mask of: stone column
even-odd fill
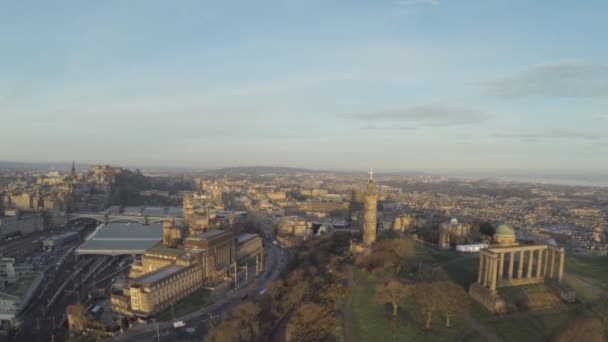
[[[510,281],[513,277],[514,265],[514,256],[515,258],[514,252],[510,252],[509,261],[509,271],[508,278]]]
[[[536,277],[541,277],[542,271],[542,264],[543,254],[541,249],[539,249],[538,252],[538,259],[537,264]]]
[[[489,263],[490,262],[489,257],[488,255],[484,255],[484,273],[483,286],[486,287],[488,286],[490,266]]]
[[[530,250],[529,253],[527,272],[526,276],[527,278],[531,278],[532,277],[533,263],[533,250]]]
[[[543,253],[545,256],[545,266],[543,270],[543,277],[546,277],[547,275],[547,271],[549,268],[549,248],[548,248],[544,250]]]
[[[563,276],[564,260],[564,251],[562,250],[560,250],[559,255],[559,259],[558,278],[558,282],[561,283],[562,281]]]
[[[484,263],[484,256],[481,252],[479,255],[479,263],[478,278],[477,283],[481,284],[482,282],[483,271]]]
[[[524,253],[524,252],[522,249],[520,252],[519,250],[519,261],[518,270],[518,274],[517,278],[522,278],[523,272]]]
[[[551,256],[550,267],[550,278],[554,278],[555,272],[554,274],[555,258],[555,252],[552,248],[550,251]]]
[[[490,262],[491,267],[490,274],[491,277],[490,288],[491,291],[495,291],[496,289],[497,274],[498,262],[497,257],[496,255],[492,255],[491,264]]]
[[[504,253],[501,252],[499,255],[498,268],[498,275],[497,277],[501,282],[503,278],[504,268]]]

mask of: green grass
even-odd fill
[[[578,275],[587,279],[603,289],[608,290],[608,256],[580,256],[566,255],[565,262],[565,272],[572,273]]]
[[[479,259],[459,255],[455,255],[452,260],[442,265],[442,267],[444,270],[450,277],[453,281],[461,286],[466,290],[468,290],[469,285],[477,280]]]
[[[353,302],[353,334],[357,341],[449,341],[457,340],[474,342],[485,340],[477,332],[470,330],[464,322],[450,329],[443,327],[440,317],[436,317],[431,331],[426,331],[414,320],[415,310],[413,300],[409,300],[401,307],[395,337],[389,321],[390,307],[373,303],[374,283],[364,272],[356,271],[357,284]],[[560,304],[549,309],[522,313],[509,314],[503,317],[498,317],[471,299],[471,316],[488,329],[507,341],[548,341],[563,327],[576,318],[592,314],[585,304],[573,305]],[[441,265],[450,278],[466,290],[477,279],[478,257],[460,254],[451,251],[439,251],[410,240],[414,260]],[[584,278],[598,287],[608,290],[608,257],[591,257],[566,255],[565,271]],[[570,284],[584,303],[589,303],[597,298],[597,294],[580,284]],[[531,287],[507,289],[505,295],[534,295],[536,291],[540,291],[540,287],[530,286]],[[608,320],[605,327],[608,334]]]
[[[601,293],[600,288],[592,283],[590,283],[581,278],[567,276],[565,279],[566,284],[575,290],[577,299],[584,303],[591,303],[595,301],[600,297]]]
[[[375,284],[364,272],[356,271],[356,279],[357,283],[353,303],[353,334],[357,342],[376,341],[453,341],[468,333],[468,325],[464,322],[458,321],[450,328],[445,328],[444,323],[438,315],[434,318],[432,329],[426,330],[416,322],[417,312],[413,299],[408,299],[399,310],[397,322],[393,327],[390,322],[391,308],[387,305],[383,305],[373,302]]]
[[[201,288],[186,297],[177,303],[173,305],[174,317],[177,318],[189,314],[198,310],[206,306],[211,303],[210,292],[208,289]],[[158,320],[163,321],[169,321],[172,319],[171,307],[170,307],[158,316]]]
[[[459,340],[462,342],[487,342],[487,339],[485,338],[474,330],[471,329],[471,330]]]

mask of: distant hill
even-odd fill
[[[275,175],[292,175],[304,173],[322,173],[327,171],[312,170],[300,168],[282,167],[260,166],[252,166],[248,167],[234,167],[209,170],[203,171],[201,174],[205,176],[215,177],[230,176],[252,176]]]
[[[4,161],[0,161],[0,169],[9,170],[69,170],[71,166],[71,163],[51,162],[47,163],[33,162],[20,162]]]

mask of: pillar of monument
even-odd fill
[[[555,274],[554,272],[555,260],[555,252],[552,248],[550,251],[551,256],[550,267],[550,278],[554,278]]]
[[[562,250],[560,250],[559,255],[559,259],[558,278],[558,282],[561,283],[562,281],[563,276],[564,260],[564,251]]]
[[[504,253],[501,252],[499,255],[498,266],[498,275],[497,277],[501,282],[503,278],[504,268]]]
[[[509,269],[508,278],[510,281],[513,277],[514,261],[514,252],[510,252],[509,261]]]
[[[492,254],[490,275],[491,276],[490,289],[491,291],[495,291],[496,289],[497,272],[498,264],[497,256]]]
[[[543,277],[546,277],[547,275],[547,270],[549,270],[549,248],[548,248],[544,250],[543,253],[545,256],[545,266],[543,270]]]
[[[483,271],[484,261],[484,257],[482,253],[480,253],[479,256],[479,263],[478,278],[477,283],[481,284],[482,282]]]
[[[533,277],[532,276],[533,258],[534,254],[532,253],[535,251],[531,250],[530,249],[529,253],[526,277],[529,278]]]
[[[524,253],[522,249],[519,253],[519,257],[518,272],[517,278],[522,278],[523,272],[524,255]]]
[[[488,255],[484,255],[484,277],[483,286],[486,287],[488,286],[490,275],[489,273],[490,269],[490,261]]]
[[[542,264],[543,254],[541,249],[538,249],[538,257],[537,264],[536,277],[540,277],[542,273]]]

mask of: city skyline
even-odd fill
[[[599,43],[608,26],[603,19],[608,5],[599,1],[572,6],[565,2],[408,0],[365,2],[236,2],[229,4],[181,2],[179,6],[163,2],[108,2],[71,7],[68,2],[28,6],[24,3],[6,5],[0,16],[2,51],[0,59],[0,107],[5,130],[0,137],[0,160],[36,162],[69,161],[125,165],[212,168],[226,166],[262,165],[365,170],[371,166],[386,170],[409,170],[442,174],[561,173],[601,173],[608,170],[608,160],[602,157],[608,144],[604,131],[608,128],[608,48]]]

